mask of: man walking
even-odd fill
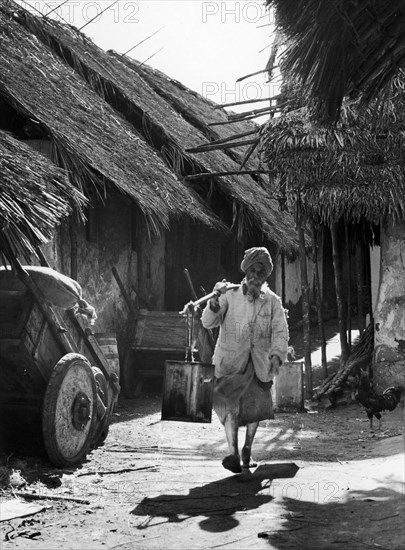
[[[227,292],[227,282],[217,282],[213,289],[218,292],[218,296],[209,301],[202,314],[202,323],[205,328],[210,329],[220,326],[220,330],[213,357],[215,368],[214,409],[225,429],[230,454],[222,460],[223,467],[237,474],[250,466],[251,450],[256,431],[260,420],[274,418],[270,389],[274,376],[278,374],[279,368],[286,358],[288,345],[288,327],[285,311],[279,297],[270,290],[266,282],[273,269],[272,259],[267,249],[263,247],[257,247],[246,250],[240,269],[246,274],[239,288]],[[238,430],[239,426],[246,426],[246,436],[241,455],[242,467],[238,446]]]

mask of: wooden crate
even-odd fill
[[[164,360],[185,360],[187,347],[187,318],[178,312],[156,311],[140,310],[139,316],[137,320],[134,337],[131,346],[134,353],[132,360],[134,372],[139,376],[148,377],[163,376]],[[194,339],[195,343],[201,331],[201,323],[198,319],[194,319]],[[194,360],[200,360],[199,354],[195,353]]]
[[[185,351],[187,344],[187,325],[186,318],[178,312],[155,311],[141,310],[137,320],[136,331],[134,343],[134,347],[139,351]]]
[[[164,367],[164,382],[162,408],[162,420],[208,423],[211,423],[214,380],[214,366],[210,364],[206,364],[194,362],[166,361]]]

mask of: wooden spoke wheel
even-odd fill
[[[74,353],[69,353],[60,359],[54,368],[45,392],[42,414],[42,429],[45,448],[50,459],[56,466],[64,467],[73,465],[81,461],[89,451],[96,425],[97,403],[97,393],[96,384],[91,365],[84,356]]]
[[[113,410],[112,406],[108,402],[108,383],[101,369],[93,366],[92,369],[96,383],[97,393],[105,409],[103,416],[100,409],[97,413],[97,425],[94,437],[94,445],[101,445],[107,437],[112,414]]]
[[[141,394],[143,385],[142,381],[136,371],[136,355],[134,349],[129,349],[125,357],[123,366],[121,374],[121,383],[125,397],[131,399],[139,397]]]

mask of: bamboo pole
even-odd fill
[[[256,128],[253,130],[236,134],[223,138],[211,141],[210,142],[206,144],[202,144],[201,146],[206,145],[214,145],[228,142],[237,139],[259,133],[258,132]]]
[[[323,302],[322,289],[320,280],[318,258],[318,249],[317,240],[318,232],[313,221],[312,226],[314,267],[315,273],[316,297],[318,322],[319,335],[321,342],[321,359],[323,375],[324,379],[326,379],[328,375],[326,349],[326,341],[323,317]]]
[[[277,68],[277,65],[272,67],[267,67],[263,69],[256,71],[253,73],[248,74],[237,79],[236,82],[240,82],[252,76],[257,76],[255,75],[261,74],[265,72],[269,72],[273,70],[275,68]]]
[[[331,224],[332,249],[335,280],[336,293],[338,313],[339,329],[341,349],[341,355],[340,362],[342,366],[345,363],[349,355],[349,353],[346,335],[346,323],[343,293],[343,281],[342,268],[339,251],[338,234],[338,227],[336,222]]]
[[[257,170],[239,170],[235,171],[213,172],[203,172],[196,174],[185,176],[183,179],[186,181],[190,181],[204,177],[218,176],[239,175],[247,175],[264,174],[268,174],[272,171],[259,169]]]
[[[252,120],[266,114],[268,114],[265,112],[261,114],[257,114],[235,118],[230,119],[226,121],[221,122],[209,123],[208,126],[215,126],[231,124],[244,121]],[[269,108],[268,113],[273,115],[277,112],[277,109],[273,107],[274,108]]]
[[[311,350],[310,321],[309,294],[309,289],[307,269],[307,260],[305,248],[305,240],[303,228],[303,219],[298,219],[297,225],[300,253],[301,283],[302,295],[303,332],[305,368],[305,395],[306,399],[312,399],[312,373]]]
[[[222,104],[221,104],[214,106],[214,110],[216,110],[222,108],[241,105],[245,104],[249,104],[262,102],[276,100],[280,98],[282,94],[278,94],[278,95],[266,98],[254,99],[245,100],[241,101]]]
[[[285,306],[286,298],[286,294],[285,269],[285,256],[284,252],[281,252],[281,296],[282,302]]]
[[[197,153],[210,151],[226,149],[238,147],[247,145],[256,144],[258,143],[258,137],[253,139],[219,144],[210,144],[202,145],[198,147],[187,149],[186,150],[187,153]]]
[[[360,243],[356,243],[356,273],[357,295],[357,301],[358,319],[359,333],[361,337],[365,329],[363,302],[364,298],[363,293],[363,289],[362,278],[363,272],[362,249]]]
[[[242,169],[244,168],[247,162],[254,152],[257,147],[259,143],[259,138],[256,138],[258,139],[252,141],[252,143],[246,152],[242,161],[239,168]]]
[[[257,115],[261,114],[265,114],[267,112],[275,110],[276,106],[268,106],[261,108],[243,112],[228,116],[229,120],[239,119],[244,118],[247,116]]]
[[[352,344],[351,333],[352,327],[351,304],[351,259],[350,242],[350,238],[347,221],[345,221],[345,234],[346,248],[347,270],[347,325],[348,343],[348,347],[349,355],[351,348]]]
[[[154,36],[159,32],[167,26],[165,25],[163,26],[139,42],[137,43],[121,55],[121,56],[125,56],[127,55],[137,47],[141,44],[148,40]]]

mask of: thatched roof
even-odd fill
[[[160,153],[170,167],[180,176],[209,172],[238,171],[239,163],[222,151],[212,151],[195,155],[185,151],[199,146],[206,141],[206,136],[201,129],[201,124],[206,125],[204,121],[207,111],[204,106],[204,117],[193,112],[193,118],[199,118],[199,123],[195,124],[184,116],[189,107],[185,105],[180,109],[178,105],[159,94],[132,64],[114,54],[108,54],[99,48],[87,37],[72,27],[32,15],[24,10],[18,9],[18,21],[25,27],[59,55],[84,78],[95,91],[125,117]],[[233,204],[234,224],[241,231],[246,231],[253,227],[257,227],[262,231],[263,235],[284,250],[296,249],[296,243],[292,221],[288,215],[279,213],[277,202],[250,176],[231,176],[205,179],[205,192],[202,184],[195,185],[204,200],[209,201],[212,194],[219,193]]]
[[[275,191],[283,194],[290,211],[298,211],[329,224],[342,218],[350,222],[356,222],[363,218],[377,224],[386,216],[405,219],[405,94],[398,89],[394,105],[386,120],[386,126],[376,133],[367,116],[359,116],[357,109],[352,109],[350,104],[343,103],[340,121],[333,127],[320,126],[311,119],[307,108],[303,107],[290,112],[268,122],[262,144],[263,159],[274,172],[274,183]]]
[[[17,22],[20,11],[8,11],[9,2],[0,2],[0,60],[2,67],[0,78],[0,97],[7,101],[17,112],[38,123],[48,136],[56,152],[58,162],[67,169],[74,184],[79,187],[93,184],[102,192],[103,183],[109,182],[137,203],[154,229],[168,225],[170,216],[185,215],[211,225],[216,223],[197,195],[176,178],[155,152],[135,130],[133,126],[127,122],[83,81],[78,74],[64,63],[31,33]]]
[[[330,120],[334,120],[338,117],[343,98],[347,96],[354,98],[360,95],[363,103],[367,105],[378,96],[382,99],[389,90],[392,81],[405,67],[405,42],[403,38],[405,25],[405,3],[401,0],[363,0],[359,2],[351,0],[342,0],[338,2],[321,0],[266,0],[267,5],[275,8],[277,24],[289,41],[289,45],[282,59],[282,70],[299,76],[307,90],[318,105],[318,113],[325,116]]]
[[[205,98],[200,94],[188,88],[178,81],[156,69],[128,58],[115,54],[124,62],[141,76],[152,88],[156,93],[167,101],[177,112],[205,137],[203,145],[208,142],[232,137],[250,132],[252,137],[259,134],[260,126],[251,121],[235,121],[229,124],[229,114],[213,102]],[[248,147],[244,146],[223,151],[236,162],[241,162]],[[246,168],[256,168],[258,164],[251,161],[256,158],[254,156],[246,164]]]
[[[84,197],[74,188],[69,183],[67,174],[30,147],[14,139],[6,133],[0,130],[0,232],[5,236],[13,251],[17,255],[33,252],[36,245],[47,242],[52,236],[53,230],[62,218],[70,213],[73,206],[82,207],[84,202]]]

